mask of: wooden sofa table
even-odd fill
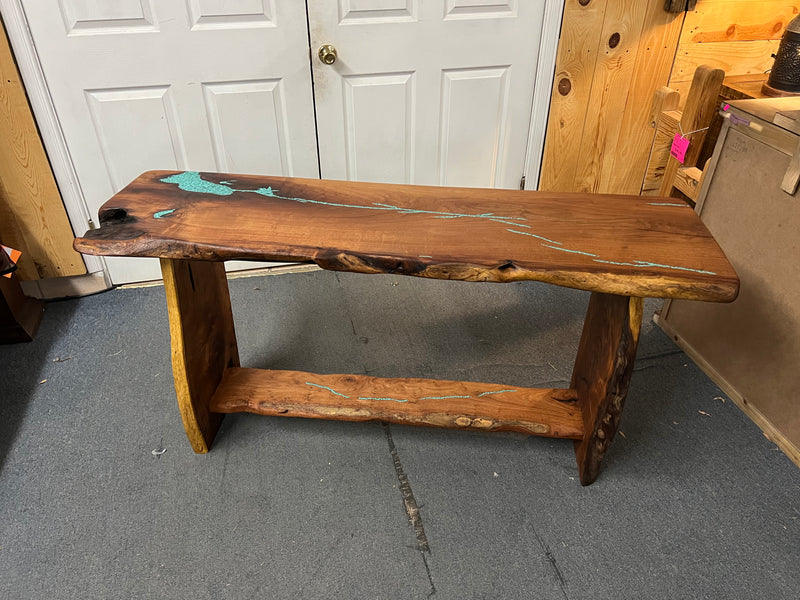
[[[360,421],[369,420],[479,430],[507,430],[574,440],[581,483],[594,482],[604,453],[616,433],[635,358],[644,296],[730,302],[738,295],[738,278],[728,260],[691,208],[673,199],[646,197],[394,185],[208,173],[155,171],[145,173],[104,204],[99,213],[100,227],[75,240],[75,249],[87,254],[160,257],[167,297],[176,393],[186,432],[195,451],[207,453],[224,413],[246,411],[260,414]],[[223,262],[231,259],[312,262],[325,269],[486,282],[536,280],[592,292],[570,389],[529,389],[498,384],[412,379],[396,379],[241,368]]]

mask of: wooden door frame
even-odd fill
[[[545,0],[542,28],[534,91],[532,100],[531,115],[523,176],[525,177],[524,190],[538,190],[544,150],[545,135],[547,128],[556,64],[565,0]]]

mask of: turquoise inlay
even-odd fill
[[[223,181],[218,184],[203,179],[198,172],[186,171],[161,179],[162,182],[175,184],[183,191],[213,194],[223,196],[229,196],[235,192],[252,193],[284,200],[343,208],[354,208],[368,210],[378,210],[393,211],[403,214],[424,214],[433,215],[438,218],[481,218],[504,224],[509,224],[519,227],[529,228],[531,227],[518,221],[526,221],[525,217],[515,216],[500,216],[493,213],[471,214],[412,209],[388,204],[376,203],[372,205],[357,205],[337,203],[294,197],[280,196],[270,187],[253,190],[242,190],[229,187],[231,182]],[[594,262],[636,267],[656,267],[714,275],[714,272],[642,261],[618,262],[594,258]],[[557,250],[594,257],[598,255],[591,253],[563,248],[563,243],[532,233],[510,229],[505,230],[509,232],[529,236],[557,246],[541,245]],[[154,218],[162,218],[173,211],[161,211],[154,214]],[[361,399],[390,400],[400,402],[408,401],[389,398],[363,398]],[[683,207],[683,204],[664,203],[649,203],[655,205],[678,206]]]
[[[657,206],[667,206],[680,207],[684,207],[689,208],[688,204],[682,203],[662,203],[650,202],[646,204]]]
[[[168,210],[159,211],[155,213],[154,213],[153,217],[157,219],[163,218],[164,217],[174,212],[175,212],[176,209],[170,209]]]
[[[360,397],[357,399],[362,400],[387,401],[392,401],[402,403],[408,402],[408,399],[399,399],[384,397]]]
[[[515,233],[525,235],[532,237],[549,242],[553,244],[557,244],[561,245],[561,243],[538,235],[526,232],[518,231],[510,229],[505,230],[512,233]]]
[[[198,172],[187,171],[164,178],[161,182],[177,184],[179,188],[184,191],[215,194],[225,196],[231,195],[235,192],[253,193],[285,200],[343,208],[355,208],[369,210],[384,210],[393,211],[403,214],[427,214],[445,218],[485,218],[489,219],[496,218],[512,221],[525,219],[524,217],[508,216],[496,216],[492,213],[475,214],[459,213],[453,213],[405,208],[387,204],[375,203],[371,205],[357,205],[337,203],[294,197],[287,197],[276,194],[270,187],[253,190],[234,189],[225,185],[213,183],[203,179]]]
[[[517,227],[522,227],[530,229],[531,227],[530,225],[526,225],[521,223],[512,222],[504,220],[492,218],[491,221],[503,224],[509,225],[513,225]]]
[[[546,244],[542,244],[542,246],[570,253],[579,254],[593,257],[597,256],[596,254],[564,248],[559,247]]]
[[[511,389],[503,389],[505,390],[489,391],[478,394],[479,397],[487,395],[494,394],[510,392],[516,392],[519,390]]]
[[[235,190],[229,187],[204,180],[197,172],[186,171],[182,173],[177,174],[164,178],[161,182],[177,184],[182,191],[207,193],[225,196],[233,194]]]
[[[466,395],[454,395],[450,396],[434,396],[424,397],[419,400],[438,400],[456,398],[464,398],[468,399],[472,396]]]
[[[654,263],[646,261],[620,262],[597,259],[592,259],[596,262],[607,264],[611,264],[623,266],[639,267],[643,268],[650,267],[655,267],[694,272],[702,274],[716,275],[715,272],[676,266]]]
[[[427,255],[419,255],[420,258],[431,258],[431,259],[434,257]]]
[[[349,400],[349,396],[343,394],[338,392],[327,386],[322,385],[310,382],[305,382],[306,385],[312,386],[324,389],[336,395],[341,397],[348,398]]]
[[[332,206],[342,206],[356,208],[370,208],[380,210],[390,210],[399,212],[401,214],[429,214],[434,215],[438,218],[485,218],[490,220],[503,219],[512,221],[521,220],[527,220],[523,217],[507,216],[497,216],[492,213],[473,214],[463,213],[452,213],[437,211],[422,210],[400,207],[394,205],[381,203],[373,203],[374,206],[362,206],[337,204],[306,200],[308,202],[312,202],[331,205]]]

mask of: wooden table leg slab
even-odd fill
[[[177,398],[186,433],[195,452],[207,453],[224,415],[209,411],[209,403],[227,368],[239,367],[239,358],[224,263],[173,259],[160,259],[167,300],[171,339],[173,371]]]
[[[222,413],[245,412],[274,416],[302,417],[354,421],[378,420],[388,422],[439,427],[499,431],[512,431],[550,437],[580,439],[584,438],[584,426],[574,389],[534,389],[494,384],[418,379],[392,379],[349,374],[323,375],[296,371],[229,368],[211,402],[211,410]]]
[[[571,387],[577,390],[584,421],[584,438],[574,443],[581,484],[590,485],[597,477],[603,456],[617,431],[634,364],[642,318],[643,302],[642,298],[622,296],[600,293],[592,293],[573,372]]]

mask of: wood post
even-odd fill
[[[633,367],[641,324],[643,302],[642,298],[614,295],[595,292],[591,296],[573,373],[571,388],[577,390],[584,422],[584,439],[574,443],[581,484],[589,485],[596,479],[602,459],[617,430]]]
[[[679,126],[679,130],[690,143],[682,163],[673,157],[669,158],[666,166],[659,193],[660,196],[675,196],[674,185],[675,178],[682,164],[687,167],[695,167],[700,158],[707,130],[710,126],[718,107],[718,99],[725,73],[723,70],[701,65],[695,72]]]
[[[195,452],[204,454],[208,451],[224,415],[209,411],[209,403],[227,368],[239,367],[239,358],[224,263],[174,259],[161,259],[161,266],[165,287],[170,325],[173,370],[178,404],[187,435]]]

